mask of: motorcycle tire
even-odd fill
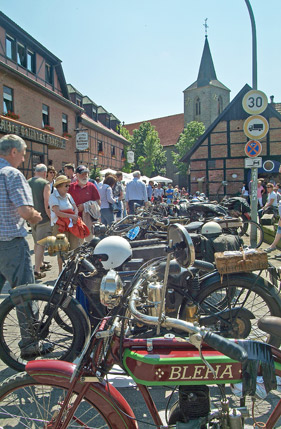
[[[37,332],[36,328],[39,324],[45,307],[49,301],[52,292],[52,288],[37,287],[30,286],[30,291],[27,286],[20,296],[14,299],[12,295],[4,300],[0,306],[0,358],[10,367],[18,371],[23,371],[27,362],[31,360],[46,358],[63,360],[71,362],[79,355],[90,333],[90,325],[86,314],[83,308],[75,299],[71,299],[67,307],[60,306],[57,313],[58,317],[53,317],[47,330],[43,333]],[[22,351],[20,347],[20,342],[22,337],[27,331],[32,343],[42,345],[36,354],[27,357],[22,355]],[[30,320],[25,313],[27,308],[32,309],[36,308],[36,316]],[[26,319],[26,326],[19,324],[18,319],[20,315]],[[66,326],[70,327],[70,332],[64,328]],[[63,320],[63,324],[60,326],[59,320]],[[44,351],[40,354],[41,349]]]
[[[60,406],[68,392],[67,388],[58,384],[50,375],[50,381],[45,384],[41,384],[33,379],[31,376],[25,373],[20,373],[4,381],[0,388],[0,425],[7,427],[13,415],[13,426],[19,427],[38,428],[47,427],[48,424],[59,410]],[[106,413],[99,410],[96,405],[83,397],[76,410],[74,416],[69,423],[68,428],[81,427],[93,427],[93,421],[95,428],[110,428],[112,427]],[[77,393],[73,393],[70,404],[72,404],[77,397]]]
[[[260,330],[258,326],[258,320],[264,315],[280,316],[281,308],[281,301],[277,290],[271,285],[268,286],[263,283],[263,279],[255,284],[251,276],[247,279],[247,275],[235,276],[229,275],[228,281],[225,275],[222,282],[218,281],[202,289],[197,297],[197,303],[199,307],[200,319],[200,323],[207,325],[206,321],[209,321],[209,326],[222,336],[230,338],[235,338],[248,339],[266,342],[276,347],[280,347],[281,338],[269,335]],[[233,308],[240,308],[236,312]],[[223,316],[220,312],[225,312]]]

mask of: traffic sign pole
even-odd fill
[[[251,219],[255,222],[257,222],[257,211],[258,205],[257,192],[258,172],[258,168],[252,166],[251,171],[251,193],[250,197],[251,207]],[[257,243],[257,230],[256,225],[252,224],[251,227],[250,235],[250,239],[251,247],[256,247]]]

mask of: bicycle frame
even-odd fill
[[[199,351],[191,344],[175,338],[134,339],[124,338],[122,342],[117,334],[110,336],[109,331],[103,331],[107,319],[105,318],[87,350],[87,355],[82,366],[77,371],[75,365],[67,362],[50,360],[42,360],[29,362],[26,367],[26,371],[39,383],[44,384],[55,378],[57,385],[68,389],[68,393],[61,406],[59,414],[54,421],[49,422],[47,428],[66,428],[71,419],[75,417],[75,411],[83,397],[95,404],[107,415],[112,414],[112,428],[121,428],[119,427],[137,428],[136,418],[130,406],[118,390],[105,381],[108,373],[114,364],[118,364],[125,369],[127,374],[132,377],[143,398],[155,425],[160,428],[163,423],[148,388],[150,386],[202,385],[233,384],[241,382],[242,378],[242,364],[203,344],[202,353],[207,362],[213,367],[214,373],[205,364],[202,360]],[[281,413],[281,399],[265,424],[267,429],[273,428]],[[281,376],[281,350],[271,347],[275,362],[276,374]],[[68,407],[69,401],[73,392],[79,394],[72,407]],[[102,354],[105,343],[107,348],[106,353]],[[94,356],[90,355],[94,349]],[[123,423],[120,427],[120,418]],[[122,354],[120,357],[120,349],[122,349]]]

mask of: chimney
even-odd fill
[[[274,103],[274,95],[271,95],[270,97],[271,103]]]

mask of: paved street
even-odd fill
[[[148,411],[143,401],[140,400],[140,395],[131,379],[122,377],[118,375],[111,376],[111,381],[121,392],[129,402],[136,414],[137,418],[148,423],[141,423],[139,428],[149,428],[152,421]],[[258,401],[258,409],[256,412],[257,421],[264,422],[269,410],[279,399],[279,392],[273,392],[263,401]],[[157,406],[161,411],[161,415],[164,422],[165,411],[165,407],[167,403],[167,398],[171,392],[169,389],[158,388],[156,387],[150,389]],[[44,259],[52,263],[52,269],[46,273],[46,278],[43,279],[43,282],[48,284],[53,285],[58,274],[57,262],[55,257],[50,257],[47,253]],[[15,373],[15,372],[1,362],[0,363],[0,381]],[[270,254],[270,261],[277,267],[281,266],[281,258],[278,257],[281,251],[275,251]],[[219,397],[219,390],[216,388],[211,388],[212,400],[217,404]],[[3,299],[8,293],[8,285],[6,285],[0,298]],[[31,250],[33,248],[32,236],[29,233],[28,238]],[[250,419],[247,419],[248,427],[252,427],[250,424]],[[263,243],[262,247],[265,248],[269,246]],[[281,423],[275,427],[281,428]],[[34,262],[34,256],[32,250],[32,257]],[[227,390],[229,394],[229,387]],[[230,398],[233,400],[234,396]]]

